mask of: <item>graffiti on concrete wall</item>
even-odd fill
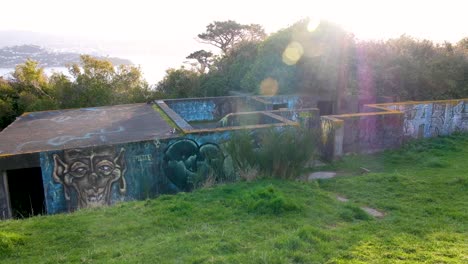
[[[413,105],[411,106],[403,106],[398,109],[404,112],[404,117],[403,132],[404,136],[409,136],[417,138],[422,136],[424,133],[425,124],[427,123],[427,105]]]
[[[218,145],[213,143],[206,143],[199,146],[196,141],[189,139],[180,139],[170,145],[165,151],[162,165],[163,171],[167,178],[181,190],[187,191],[193,189],[198,182],[201,181],[211,173],[215,173],[216,175],[223,174],[224,154]]]
[[[450,112],[452,121],[450,127],[448,128],[452,131],[468,131],[468,107],[465,101],[462,101],[452,107]]]
[[[444,126],[446,122],[446,115],[445,117],[446,105],[444,104],[433,104],[432,106],[432,110],[429,128],[429,133],[431,137],[438,136],[442,134],[447,134],[447,132]]]
[[[123,195],[126,191],[125,170],[126,170],[124,157],[125,149],[116,149],[112,146],[102,146],[98,147],[81,149],[71,149],[63,151],[63,155],[54,154],[53,159],[54,163],[53,176],[54,181],[63,185],[64,197],[69,208],[80,208],[91,207],[110,204],[112,187],[114,184],[118,184],[119,193]]]
[[[447,135],[457,131],[464,131],[468,130],[468,113],[466,108],[466,104],[463,100],[456,103],[441,103],[437,102],[424,104],[410,105],[403,104],[396,106],[396,109],[404,112],[404,121],[403,132],[406,137],[418,138],[439,136],[440,135]]]
[[[226,140],[227,134],[219,134],[215,133],[189,138],[179,138],[167,140],[155,140],[143,142],[56,151],[41,153],[41,164],[47,210],[50,214],[85,208],[112,204],[122,201],[139,200],[155,197],[161,194],[175,193],[181,191],[189,191],[204,184],[208,180],[219,181],[234,180],[236,176],[233,170],[230,158],[225,156],[220,144]]]

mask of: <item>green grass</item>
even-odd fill
[[[249,183],[243,182],[169,196],[165,195],[153,200],[124,203],[111,207],[80,211],[75,213],[0,222],[0,263],[7,263],[246,263],[468,263],[468,134],[415,142],[400,151],[390,151],[377,155],[348,157],[327,167],[340,171],[343,177],[306,183],[293,181],[263,180]],[[360,206],[369,206],[385,212],[385,218],[375,219],[361,210]],[[351,201],[344,203],[336,200],[336,195],[346,196]],[[371,173],[361,175],[359,167],[371,169]]]
[[[171,127],[176,129],[177,131],[182,132],[175,122],[156,104],[153,104],[152,108],[157,112],[160,114],[161,118],[167,122]]]

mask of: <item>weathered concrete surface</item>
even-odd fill
[[[174,137],[171,126],[148,104],[131,104],[112,106],[76,109],[40,112],[26,113],[0,133],[0,156],[64,149],[131,142]]]
[[[332,178],[336,176],[336,172],[328,172],[322,171],[324,172],[316,172],[309,174],[307,178],[308,180],[323,179],[327,179]]]
[[[451,134],[460,131],[468,131],[468,114],[467,99],[456,99],[452,100],[426,101],[414,101],[394,103],[374,104],[365,105],[362,113],[321,116],[322,133],[326,158],[336,158],[348,153],[371,153],[399,147],[405,141],[417,138],[425,138]]]

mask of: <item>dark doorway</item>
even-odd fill
[[[278,104],[274,104],[273,106],[273,110],[279,110],[283,108],[288,108],[288,104],[286,103],[280,103]]]
[[[333,102],[331,101],[318,101],[317,104],[317,108],[319,108],[320,117],[321,116],[326,115],[330,115],[333,114]]]
[[[45,213],[45,203],[43,186],[41,168],[39,167],[33,167],[35,168],[30,168],[11,170],[7,171],[7,179],[10,197],[11,209],[13,218],[24,218]]]

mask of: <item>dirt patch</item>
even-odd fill
[[[308,180],[324,179],[328,179],[336,177],[337,173],[335,172],[329,172],[323,171],[321,172],[316,172],[310,173],[307,177]]]
[[[338,201],[344,202],[348,202],[350,200],[348,198],[341,196],[337,195],[337,197],[336,197]]]
[[[377,210],[373,208],[367,207],[361,207],[362,211],[363,210],[374,217],[381,218],[382,218],[386,215],[384,213]]]

